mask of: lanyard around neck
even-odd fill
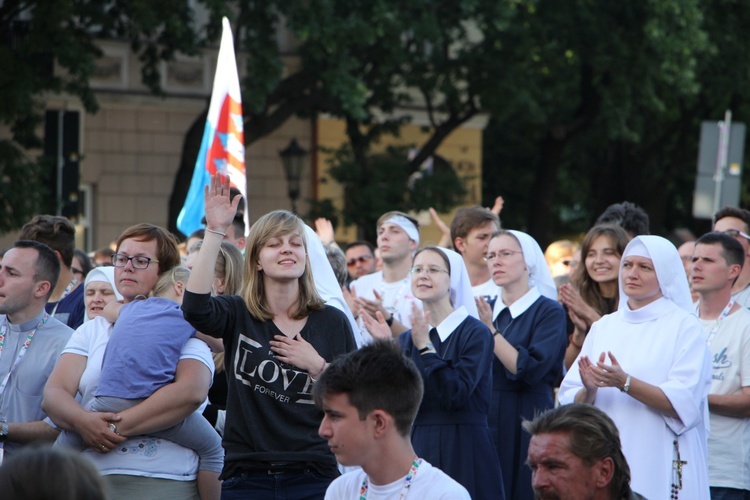
[[[423,460],[418,458],[415,456],[409,471],[405,479],[399,496],[399,500],[403,500],[408,493],[418,469]],[[360,500],[366,500],[368,488],[368,479],[366,475],[360,488]]]
[[[0,398],[2,396],[12,373],[18,365],[28,349],[37,330],[43,326],[50,317],[46,312],[39,324],[29,333],[14,362],[0,384]],[[5,340],[10,329],[8,321],[6,316],[4,323],[0,329],[0,357],[1,359],[5,344]]]
[[[77,280],[74,278],[67,286],[63,292],[63,293],[50,314],[51,317],[54,317],[58,307],[60,303],[73,289],[77,283]]]
[[[716,320],[713,326],[708,334],[706,341],[708,346],[710,346],[714,339],[722,322],[729,314],[735,303],[734,298],[730,298],[730,299],[727,305]]]

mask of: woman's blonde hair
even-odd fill
[[[214,269],[214,275],[223,282],[224,288],[222,295],[237,295],[241,293],[242,284],[242,274],[243,258],[239,249],[231,243],[224,241],[221,244]]]
[[[283,210],[277,210],[265,215],[253,224],[247,238],[245,262],[245,275],[244,286],[241,294],[250,314],[257,319],[265,321],[272,320],[274,316],[268,307],[263,278],[263,271],[258,269],[260,251],[270,239],[296,233],[301,237],[305,251],[305,268],[302,275],[299,279],[299,291],[296,306],[291,312],[290,316],[294,319],[301,319],[307,316],[312,310],[321,310],[325,304],[318,294],[311,271],[303,222],[293,213]]]
[[[154,287],[152,293],[153,296],[161,296],[178,282],[186,284],[190,275],[190,270],[181,266],[177,266],[161,274]]]
[[[222,295],[240,295],[242,286],[242,274],[243,258],[241,253],[237,247],[231,243],[224,241],[221,244],[214,269],[214,275],[223,282],[223,290]],[[216,372],[220,373],[224,371],[224,352],[213,353],[213,358]]]

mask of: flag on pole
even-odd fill
[[[186,236],[203,227],[201,220],[205,216],[204,195],[204,186],[209,184],[211,176],[218,172],[229,177],[231,184],[239,190],[247,204],[243,118],[239,81],[231,28],[228,19],[223,17],[223,30],[210,103],[204,132],[192,179],[186,199],[177,219],[177,227]],[[244,215],[246,231],[249,227],[249,218],[246,208]]]

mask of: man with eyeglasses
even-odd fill
[[[50,247],[58,257],[60,264],[60,275],[56,286],[49,297],[46,309],[48,313],[74,330],[83,324],[85,312],[84,295],[84,288],[73,273],[72,266],[75,249],[75,225],[65,217],[49,215],[38,215],[23,227],[18,239],[36,241]]]
[[[375,248],[372,244],[366,241],[356,241],[346,246],[345,253],[348,274],[352,281],[366,275],[374,273],[376,270]]]
[[[732,295],[735,301],[746,308],[750,308],[750,211],[735,207],[724,207],[715,214],[713,231],[722,232],[736,239],[741,245],[743,249],[745,257],[744,265],[740,274],[732,288]]]

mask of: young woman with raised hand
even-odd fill
[[[454,251],[436,247],[424,247],[416,253],[411,270],[411,289],[415,297],[422,301],[425,313],[414,305],[411,318],[412,328],[401,334],[398,339],[406,355],[414,361],[424,380],[424,397],[412,429],[412,442],[417,455],[443,471],[466,488],[473,499],[505,499],[500,468],[487,423],[492,383],[492,338],[488,328],[479,321],[468,275],[462,257]],[[381,314],[377,321],[366,314],[361,314],[370,332],[381,338],[390,338],[390,330]]]
[[[313,405],[312,388],[315,379],[336,356],[354,349],[355,345],[349,321],[338,309],[325,306],[314,286],[302,220],[291,212],[277,211],[265,215],[253,224],[247,239],[242,296],[211,296],[216,260],[222,239],[236,212],[239,196],[230,201],[228,182],[215,175],[205,192],[206,234],[194,264],[182,305],[185,317],[198,331],[224,340],[228,395],[223,445],[226,451],[222,498],[274,499],[279,498],[322,499],[327,486],[338,474],[335,457],[317,432],[323,413]]]
[[[494,341],[493,390],[490,423],[504,478],[506,498],[518,499],[533,498],[534,494],[531,484],[531,472],[526,463],[530,435],[521,429],[522,419],[532,420],[538,412],[554,407],[554,388],[561,377],[563,357],[566,343],[565,316],[562,306],[556,301],[556,288],[540,247],[532,237],[523,232],[511,230],[497,232],[491,238],[485,258],[493,281],[501,288],[501,293],[492,305],[486,303],[483,298],[476,299],[481,320],[492,330]]]

